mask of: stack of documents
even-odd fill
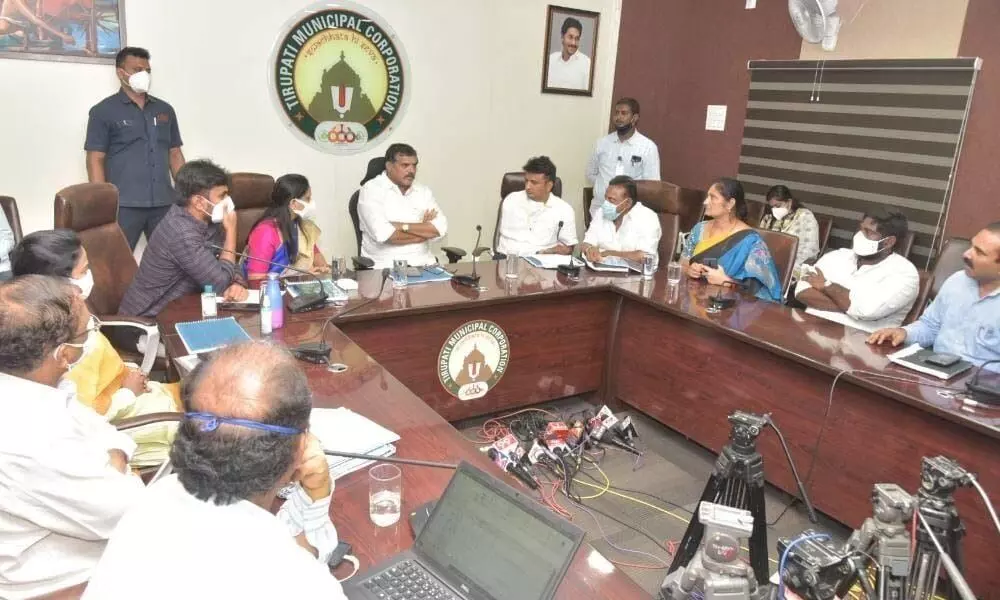
[[[569,255],[547,254],[537,254],[522,257],[527,263],[537,268],[548,269],[556,269],[560,266],[566,265],[579,266],[583,264],[579,259],[575,259]]]
[[[407,277],[407,284],[411,285],[441,281],[446,281],[452,278],[452,274],[440,266],[432,265],[433,266],[419,267],[409,270]]]
[[[346,408],[335,409],[313,408],[310,420],[310,430],[319,440],[325,450],[338,451],[384,457],[395,455],[396,449],[394,445],[400,438],[397,434]],[[334,480],[374,463],[374,460],[353,459],[327,455],[331,476]]]
[[[614,256],[605,256],[598,262],[593,262],[589,260],[585,261],[587,266],[594,271],[605,272],[610,272],[627,273],[631,270],[637,272],[641,272],[641,267],[634,264],[620,257]]]
[[[286,283],[286,289],[289,296],[293,299],[305,294],[312,295],[318,295],[319,291],[319,284],[314,280],[307,280],[303,281],[291,281]],[[340,302],[344,302],[348,300],[348,293],[342,289],[331,279],[322,279],[323,290],[327,293],[326,303]]]

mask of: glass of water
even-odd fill
[[[391,273],[392,287],[398,289],[407,287],[407,276],[408,264],[405,259],[394,259]]]
[[[667,278],[668,284],[676,284],[680,282],[683,272],[681,264],[676,261],[671,261],[667,267]]]
[[[519,258],[517,254],[506,254],[505,265],[505,278],[518,278],[519,262]]]
[[[335,281],[344,277],[346,273],[346,259],[342,257],[334,257],[331,261],[331,278]]]
[[[647,253],[643,255],[642,264],[642,278],[647,280],[652,279],[655,271],[656,261],[656,255]]]
[[[400,517],[402,488],[401,471],[399,467],[393,464],[385,463],[379,463],[369,469],[370,494],[370,518],[377,527],[388,527],[397,523]]]

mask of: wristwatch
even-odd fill
[[[410,226],[410,224],[408,223],[404,223],[401,228],[403,232],[409,232]]]

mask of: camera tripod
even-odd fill
[[[861,552],[869,554],[882,569],[876,573],[876,589],[881,600],[904,600],[910,567],[910,538],[906,524],[912,517],[914,498],[897,484],[878,483],[874,485],[872,494],[873,516],[866,519],[860,528],[852,533],[846,544],[847,553]],[[849,589],[858,578],[854,576],[845,587]],[[859,577],[867,577],[867,573],[862,572]],[[848,590],[842,588],[841,597]]]
[[[769,415],[759,415],[738,411],[728,416],[731,427],[729,442],[722,449],[700,499],[700,505],[706,502],[749,511],[753,521],[752,530],[749,536],[750,564],[757,582],[765,587],[769,577],[766,527],[767,523],[764,493],[764,479],[763,458],[756,448],[756,441],[761,432],[769,425],[774,427]],[[705,526],[696,511],[690,522],[669,569],[661,595],[674,572],[687,566],[695,557],[705,534]],[[775,427],[803,500],[807,507],[812,522],[818,521],[780,431]]]
[[[965,530],[955,506],[954,492],[958,487],[971,486],[971,475],[956,462],[943,456],[922,458],[921,484],[917,494],[917,509],[940,541],[944,551],[949,554],[959,570],[963,570],[961,543]],[[941,564],[941,558],[927,531],[918,527],[915,553],[910,569],[906,600],[932,600],[937,594],[952,600],[958,600],[960,596],[950,581],[939,581]]]

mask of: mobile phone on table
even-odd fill
[[[343,541],[340,541],[330,558],[328,563],[330,567],[335,567],[341,563],[346,555],[350,553],[351,549],[351,544]]]
[[[924,362],[928,364],[940,367],[949,367],[959,362],[960,357],[956,355],[947,353],[934,353],[924,359]]]

